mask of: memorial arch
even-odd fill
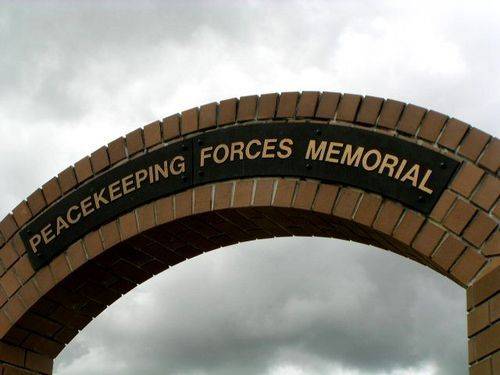
[[[75,163],[34,191],[0,222],[0,374],[51,374],[53,359],[94,317],[132,288],[175,264],[208,251],[240,242],[280,236],[317,236],[337,238],[373,245],[412,259],[431,268],[465,288],[467,300],[469,366],[472,374],[500,374],[500,285],[499,184],[500,140],[459,120],[421,107],[389,99],[331,92],[283,92],[229,99],[193,108],[145,126],[115,140]]]

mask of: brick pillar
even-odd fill
[[[53,359],[6,343],[0,342],[0,375],[15,375],[52,374],[53,363]]]
[[[484,275],[473,284],[467,291],[469,353],[470,375],[500,375],[500,279],[500,266],[497,266],[494,270]]]

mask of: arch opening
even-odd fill
[[[390,372],[396,362],[398,369],[419,369],[439,352],[435,372],[461,374],[466,370],[465,323],[462,318],[465,299],[462,288],[426,267],[392,253],[361,244],[332,239],[308,237],[282,237],[246,242],[212,251],[178,264],[138,286],[99,315],[65,347],[54,363],[56,373],[74,372],[95,373],[102,366],[110,373],[149,371],[153,373],[203,371],[211,373],[274,373],[269,363],[287,364],[303,372],[330,372],[332,368],[307,367],[327,363],[364,372]],[[321,359],[302,362],[296,358],[317,354]],[[123,370],[110,370],[117,363],[123,363]],[[138,347],[137,352],[128,346],[132,339]],[[446,324],[441,318],[447,315]],[[99,348],[98,354],[91,348]],[[133,360],[140,354],[141,360]]]

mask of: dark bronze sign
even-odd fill
[[[223,180],[263,176],[275,176],[309,178],[358,187],[398,201],[424,214],[428,214],[447,185],[459,163],[455,160],[416,144],[375,132],[346,126],[306,124],[270,124],[237,125],[209,131],[144,155],[112,169],[75,190],[27,225],[20,233],[35,268],[40,268],[85,234],[123,213],[150,201],[199,185]]]

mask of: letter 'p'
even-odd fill
[[[38,250],[37,247],[41,242],[41,238],[42,239],[40,234],[35,234],[37,235],[32,236],[29,241],[31,248],[34,253],[37,253]]]

